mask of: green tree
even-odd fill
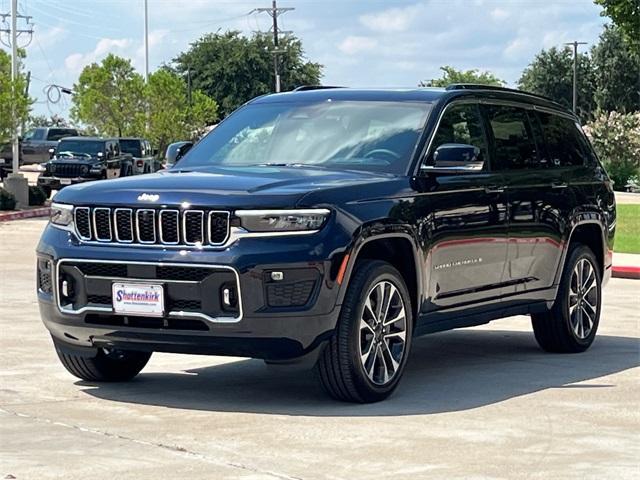
[[[467,71],[457,70],[453,67],[449,66],[443,66],[439,68],[443,73],[441,78],[420,82],[419,86],[426,87],[445,87],[451,84],[457,83],[478,84],[497,86],[503,86],[506,82],[496,77],[493,73],[486,71],[481,71],[477,69],[465,70]]]
[[[225,33],[208,34],[193,43],[188,51],[181,53],[174,61],[175,70],[185,77],[189,74],[194,89],[200,90],[218,102],[220,115],[224,117],[251,98],[274,91],[273,44],[272,36],[265,34],[256,34],[251,37],[245,37],[235,30]],[[294,37],[285,37],[279,45],[281,66],[281,90],[286,91],[305,84],[319,84],[322,68],[320,64],[305,60],[301,41]]]
[[[542,50],[524,71],[518,82],[519,89],[546,96],[568,108],[572,108],[573,62],[573,52],[568,49],[559,49],[553,47],[548,50]],[[578,58],[577,108],[577,115],[584,120],[592,118],[595,107],[594,95],[595,91],[595,82],[593,66],[588,55],[579,53]]]
[[[99,64],[94,63],[84,68],[74,88],[75,93],[72,98],[71,117],[77,122],[82,123],[104,135],[125,136],[139,134],[144,122],[145,111],[144,96],[144,81],[142,76],[135,71],[129,60],[110,54]]]
[[[26,79],[21,72],[14,83],[11,78],[11,57],[4,51],[0,49],[0,144],[10,140],[14,130],[20,127],[27,118],[31,107],[32,101],[25,93],[26,87]]]
[[[595,102],[598,108],[605,111],[631,112],[640,110],[640,55],[633,51],[630,44],[626,42],[619,27],[613,26],[605,26],[598,44],[592,48],[591,55],[595,78]]]
[[[623,189],[629,179],[634,176],[640,176],[640,112],[625,114],[614,112],[602,113],[591,122],[586,125],[585,130],[599,157],[603,162],[610,176],[614,182],[614,189],[619,190]]]
[[[27,124],[29,128],[42,127],[68,127],[70,126],[66,119],[56,114],[54,114],[48,117],[45,115],[37,115],[29,116]]]
[[[145,96],[147,100],[150,112],[147,131],[146,135],[154,146],[163,152],[169,143],[179,140],[196,138],[204,131],[204,127],[214,122],[217,117],[217,103],[200,91],[192,92],[190,104],[187,92],[187,87],[182,78],[175,73],[166,69],[161,69],[150,75],[148,84],[145,90]]]
[[[630,47],[636,54],[640,55],[640,1],[636,0],[595,0],[595,3],[603,7],[601,15],[610,17],[615,25],[619,27],[627,42],[629,42]]]

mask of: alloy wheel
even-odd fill
[[[385,280],[377,283],[368,292],[360,320],[359,331],[359,352],[361,363],[368,378],[376,385],[384,385],[391,381],[399,371],[405,350],[406,344],[407,323],[404,302],[398,288],[389,281]]]
[[[594,323],[597,317],[599,296],[596,272],[591,262],[585,258],[581,258],[576,264],[573,271],[570,284],[568,301],[570,324],[573,331],[577,338],[584,340],[589,336],[593,328]]]

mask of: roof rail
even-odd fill
[[[558,102],[546,96],[541,95],[517,89],[493,85],[478,84],[468,83],[455,83],[449,85],[445,88],[447,91],[456,90],[484,90],[499,91],[517,93],[531,96],[553,102],[557,104]]]
[[[317,90],[326,89],[347,88],[345,87],[339,86],[335,86],[313,85],[304,85],[298,87],[293,90],[295,92],[306,91]]]

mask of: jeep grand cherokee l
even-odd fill
[[[594,340],[601,312],[603,285],[610,276],[616,215],[611,183],[573,114],[549,100],[521,92],[480,86],[454,85],[444,89],[384,90],[308,89],[256,98],[232,114],[169,169],[160,173],[68,187],[56,195],[50,221],[37,248],[38,292],[41,314],[63,365],[74,375],[90,381],[128,380],[138,374],[154,351],[255,357],[268,362],[314,364],[328,393],[340,400],[370,402],[386,398],[398,385],[415,335],[482,324],[499,317],[530,314],[536,340],[545,351],[570,353],[586,350]]]

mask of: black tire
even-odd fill
[[[41,186],[40,188],[42,189],[45,194],[47,199],[49,199],[51,196],[52,191],[51,187],[45,186]]]
[[[413,322],[410,296],[401,274],[392,266],[386,262],[375,260],[360,261],[356,266],[345,296],[336,330],[320,357],[317,366],[321,382],[328,393],[334,398],[342,401],[368,403],[385,399],[395,390],[403,373],[410,350]],[[405,313],[404,317],[405,339],[398,365],[388,382],[381,384],[370,379],[360,358],[362,339],[360,323],[365,309],[365,304],[374,287],[383,281],[383,293],[386,283],[394,286],[401,298]],[[370,334],[372,338],[368,351],[374,355],[371,371],[377,371],[375,362],[387,361],[388,356],[381,360],[377,357],[378,351],[373,352],[376,336]],[[395,295],[395,304],[387,308],[388,312],[393,308],[399,309],[398,298]],[[385,350],[381,345],[379,353],[384,356],[383,350],[391,354],[391,349]],[[388,327],[390,336],[392,327]],[[387,302],[392,303],[393,298]]]
[[[62,350],[56,343],[56,351],[59,358],[64,367],[73,375],[83,380],[98,382],[118,382],[131,380],[142,370],[149,360],[151,353],[145,352],[118,350],[105,351],[104,349],[98,349],[96,356],[91,358],[73,354]]]
[[[563,271],[556,299],[550,311],[531,315],[535,337],[540,347],[547,352],[558,353],[577,353],[585,351],[594,341],[599,323],[602,302],[601,281],[601,273],[595,256],[590,248],[582,244],[576,243],[570,247]],[[581,295],[572,295],[572,281],[577,264],[584,261],[589,262],[594,274],[595,287],[591,291],[598,296],[586,298]],[[581,303],[575,308],[580,309],[584,303],[585,307],[581,313],[579,321],[570,315],[570,296],[574,299],[579,299]],[[586,312],[592,312],[594,318],[589,329],[585,328],[585,322],[590,322]],[[596,309],[589,307],[589,301],[593,301],[595,297]],[[582,335],[578,325],[583,326]]]

